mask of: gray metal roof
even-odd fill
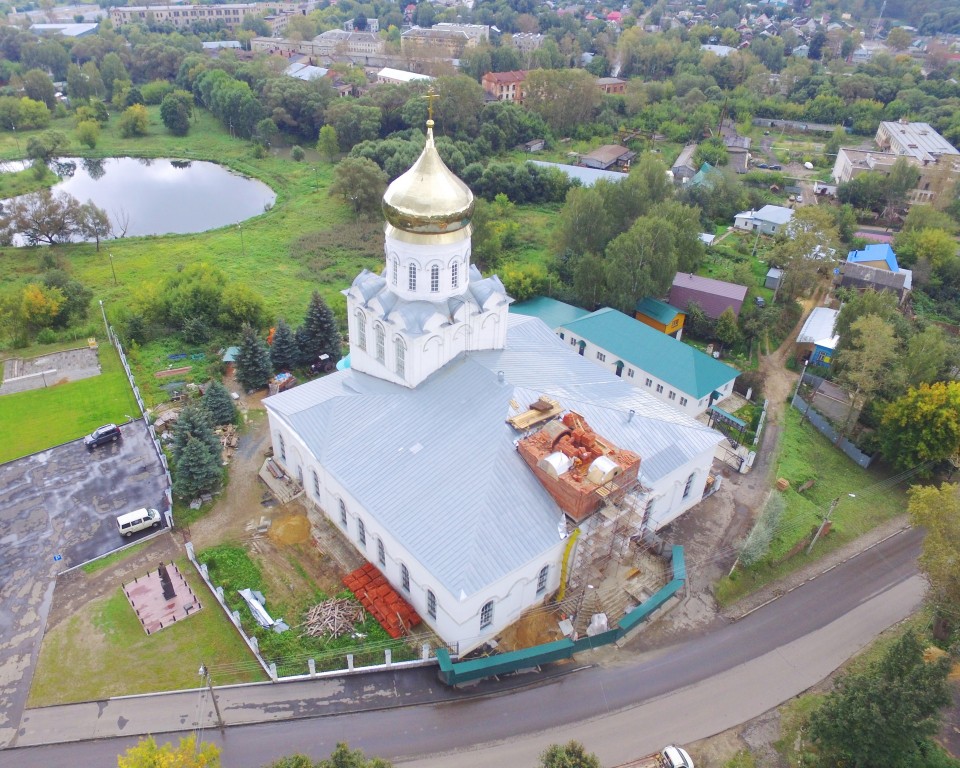
[[[648,485],[716,443],[722,436],[571,351],[540,319],[510,314],[506,349],[461,355],[413,390],[350,369],[332,374],[266,399],[266,406],[298,432],[319,462],[452,594],[472,594],[556,547],[562,513],[515,449],[514,441],[521,435],[506,423],[514,400],[522,411],[542,394],[558,399],[564,408],[581,413],[599,434],[642,455],[641,476]]]
[[[628,177],[627,174],[617,171],[608,171],[599,169],[582,167],[550,162],[529,160],[528,162],[541,167],[550,168],[557,168],[566,174],[569,178],[579,180],[583,186],[591,186],[597,181],[601,179],[613,182],[618,182]]]

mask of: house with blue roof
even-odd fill
[[[850,251],[846,262],[855,263],[896,273],[900,268],[894,251],[888,243],[876,243],[867,245],[861,250]]]
[[[605,308],[567,323],[558,330],[560,337],[570,345],[574,351],[662,401],[694,417],[704,412],[713,404],[732,394],[734,383],[739,371],[694,348],[656,330],[612,308]]]
[[[549,328],[555,331],[567,323],[581,318],[589,314],[589,311],[548,297],[539,296],[529,300],[512,304],[508,310],[512,313],[540,318]]]
[[[902,304],[912,289],[912,271],[899,266],[895,253],[888,243],[876,243],[865,246],[863,250],[854,250],[849,253],[846,261],[841,263],[837,273],[839,286],[863,291],[871,289],[878,292],[887,291],[895,293]]]

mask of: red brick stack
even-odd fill
[[[348,574],[343,580],[344,585],[351,590],[363,606],[394,639],[399,638],[413,627],[421,623],[421,619],[411,606],[393,589],[373,563],[366,563],[364,566]]]

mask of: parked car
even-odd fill
[[[756,167],[762,169],[768,169],[768,164],[764,163],[758,163]]]
[[[782,171],[782,166],[778,164],[773,164],[775,165],[770,165],[769,168],[771,170],[778,171]]]
[[[128,537],[135,533],[150,528],[155,528],[161,526],[161,517],[159,511],[155,509],[142,508],[132,512],[126,513],[117,517],[118,532],[124,537]]]
[[[764,308],[766,305],[765,299],[760,296],[756,296],[754,302],[757,308]]]
[[[120,427],[114,424],[108,424],[100,427],[84,438],[84,444],[89,450],[111,442],[115,442],[122,437]]]
[[[802,194],[798,194],[796,197],[796,201],[797,203],[801,203],[803,202],[803,198]]]

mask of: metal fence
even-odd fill
[[[870,467],[874,457],[863,452],[854,444],[845,437],[841,438],[839,433],[827,419],[796,393],[791,402],[792,406],[801,412],[805,418],[822,434],[826,437],[855,463],[864,468]]]

